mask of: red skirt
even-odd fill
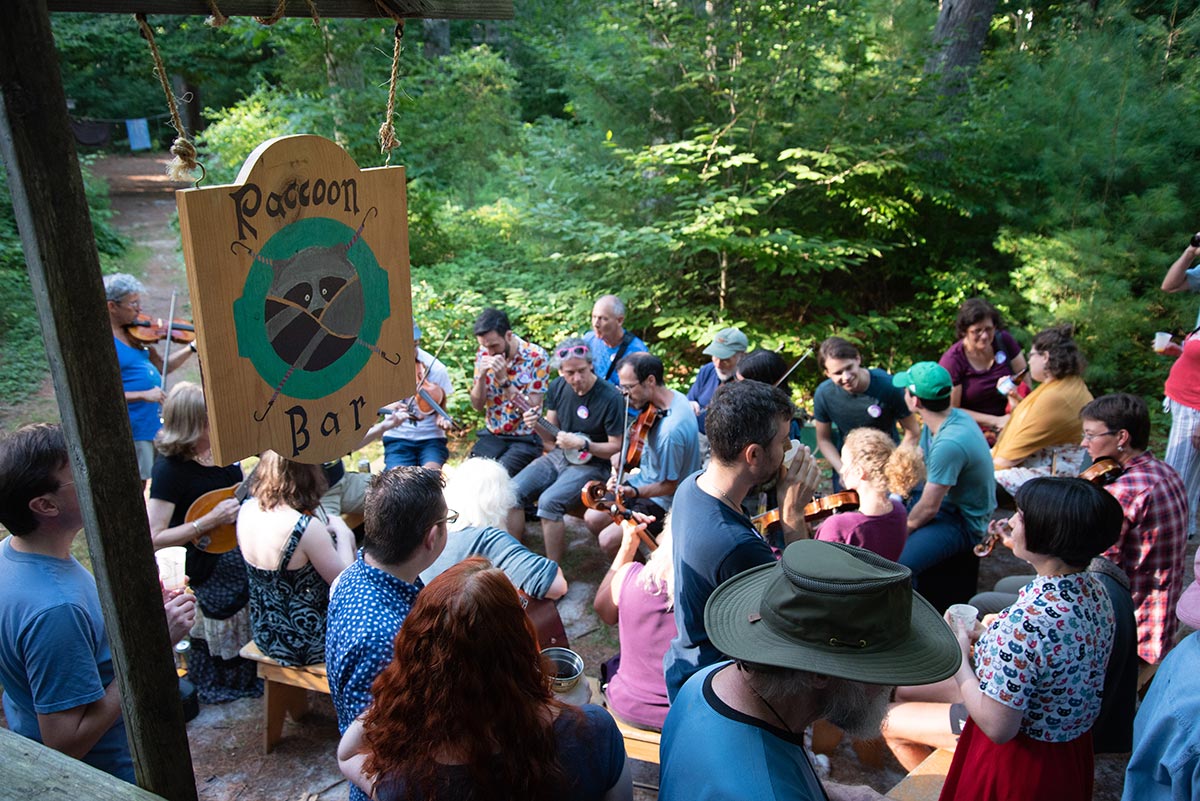
[[[1087,801],[1092,798],[1094,764],[1090,732],[1069,742],[1043,742],[1019,733],[1014,739],[1001,745],[995,744],[968,718],[957,746],[939,801]]]

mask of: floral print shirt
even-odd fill
[[[483,370],[479,361],[488,355],[486,348],[477,349],[473,379],[478,380],[481,374],[485,375],[486,398],[485,417],[487,430],[492,434],[517,436],[533,434],[532,428],[522,422],[522,410],[510,400],[515,393],[527,395],[546,393],[549,382],[549,361],[546,351],[539,346],[525,341],[513,334],[517,352],[507,365],[507,387],[502,386],[505,382],[497,382],[495,376]]]

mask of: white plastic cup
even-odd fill
[[[977,622],[979,614],[978,608],[968,604],[954,604],[947,608],[947,615],[953,625],[968,634],[973,631]]]
[[[1017,385],[1013,380],[1011,376],[1004,376],[997,382],[997,389],[1000,394],[1006,396],[1016,391]]]
[[[784,457],[783,464],[783,470],[789,470],[801,446],[801,442],[795,439],[791,439],[789,448]]]
[[[156,550],[155,557],[160,579],[164,589],[168,591],[183,590],[187,585],[185,570],[186,550],[183,546],[174,546]]]
[[[1171,334],[1167,332],[1155,332],[1153,348],[1155,352],[1162,353],[1167,349],[1171,341]]]

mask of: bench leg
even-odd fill
[[[264,706],[266,721],[264,736],[264,753],[270,753],[281,738],[283,724],[285,716],[290,715],[293,720],[299,719],[308,709],[307,693],[305,689],[284,684],[266,679],[264,683]]]

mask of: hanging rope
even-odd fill
[[[381,147],[381,154],[385,155],[385,167],[390,164],[391,151],[399,146],[393,122],[395,106],[396,88],[398,81],[398,69],[403,46],[404,20],[397,20],[394,36],[394,50],[389,85],[388,100],[384,121],[379,130],[379,139]]]
[[[273,25],[281,19],[285,13],[287,0],[279,0],[277,7],[269,17],[253,17],[258,23],[268,26]]]
[[[205,22],[213,28],[221,28],[229,21],[228,17],[222,13],[217,4],[216,0],[206,0],[211,12],[209,17]]]
[[[195,171],[200,170],[203,175],[204,167],[197,162],[195,146],[188,138],[179,113],[175,97],[169,86],[166,69],[164,65],[151,28],[148,24],[145,14],[138,13],[135,18],[141,30],[141,34],[149,44],[158,77],[167,100],[171,118],[171,123],[178,135],[170,149],[175,158],[168,164],[167,173],[174,180],[181,181],[190,179]]]

